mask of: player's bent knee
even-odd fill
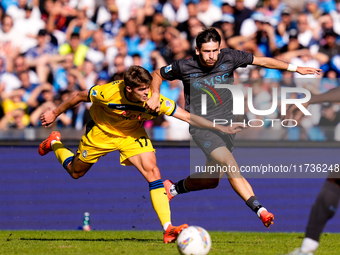
[[[71,175],[72,178],[74,179],[78,179],[84,176],[86,172],[87,171],[83,171],[81,172],[73,172]]]
[[[159,168],[155,165],[153,166],[151,166],[145,169],[145,175],[146,179],[150,182],[151,181],[153,181],[161,179],[161,176]]]

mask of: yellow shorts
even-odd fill
[[[103,157],[108,153],[119,149],[120,155],[120,161],[121,165],[132,165],[128,160],[128,158],[142,153],[155,151],[149,138],[144,128],[140,128],[132,133],[128,136],[118,136],[107,133],[98,128],[95,124],[91,129],[91,130],[83,135],[78,148],[77,153],[79,153],[79,159],[86,163],[96,163],[102,155]]]

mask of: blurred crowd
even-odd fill
[[[273,57],[300,66],[323,68],[323,77],[306,78],[294,73],[259,68],[252,66],[235,70],[234,77],[238,78],[243,87],[252,86],[254,107],[258,109],[268,109],[268,104],[272,98],[272,88],[284,86],[308,88],[312,93],[321,93],[338,86],[338,79],[340,75],[340,0],[307,0],[303,1],[281,0],[104,0],[0,0],[0,130],[40,126],[39,116],[45,111],[53,108],[77,91],[88,89],[95,84],[104,84],[112,80],[122,79],[124,71],[132,65],[139,65],[151,71],[171,63],[176,60],[194,56],[195,38],[202,28],[212,26],[218,29],[223,39],[221,47],[225,47],[250,52],[257,56]],[[339,105],[328,104],[314,107],[312,116],[303,122],[306,128],[318,126],[329,126],[334,127],[340,123]],[[89,120],[89,104],[80,104],[59,117],[55,125],[59,127],[82,129]],[[183,86],[180,81],[164,82],[161,93],[183,106]],[[155,121],[146,123],[146,128],[180,128],[180,124],[165,117],[161,117]],[[258,116],[248,116],[248,118],[262,118]],[[165,138],[161,130],[159,136]],[[185,134],[183,139],[189,138]]]

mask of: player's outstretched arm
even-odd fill
[[[311,99],[306,103],[302,105],[306,108],[311,104],[313,104],[327,102],[340,102],[340,87],[338,87],[330,90],[322,94],[315,95],[311,95]],[[292,119],[296,119],[294,120],[299,121],[304,115],[296,105],[294,104],[289,107],[287,113],[287,118]]]
[[[160,87],[163,80],[164,80],[162,76],[161,77],[160,69],[157,69],[151,73],[151,75],[153,79],[150,86],[151,90],[151,96],[146,103],[145,108],[147,110],[151,112],[158,112],[160,109],[160,99],[159,101],[160,95]]]
[[[174,113],[173,117],[177,118],[186,122],[196,127],[200,128],[204,128],[213,130],[220,131],[224,133],[233,134],[240,132],[244,126],[242,125],[244,124],[235,124],[227,126],[216,124],[202,117],[192,114],[177,106],[176,112]]]
[[[53,110],[49,110],[42,114],[40,118],[41,124],[46,127],[50,126],[55,120],[58,116],[76,105],[81,102],[89,102],[88,93],[88,91],[86,90],[73,95],[66,100]]]
[[[251,64],[263,67],[272,69],[287,70],[293,72],[297,72],[303,75],[312,74],[316,74],[320,75],[320,74],[322,70],[317,68],[309,67],[298,67],[279,60],[273,58],[263,57],[258,57],[254,56],[253,59],[253,63]]]

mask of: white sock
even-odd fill
[[[57,140],[52,140],[50,144],[51,146],[51,148],[56,141],[57,143]]]
[[[267,210],[267,209],[263,207],[261,207],[257,212],[258,217],[261,218],[261,212],[265,210],[266,212]]]
[[[179,195],[178,194],[178,193],[175,188],[175,184],[171,185],[171,187],[169,189],[170,194],[173,196]]]
[[[315,251],[318,247],[319,246],[319,242],[316,241],[310,238],[306,237],[303,240],[301,247],[301,252],[306,253],[311,252],[315,252]]]
[[[163,230],[166,231],[166,229],[167,229],[170,224],[171,226],[171,222],[168,222],[163,225]]]

